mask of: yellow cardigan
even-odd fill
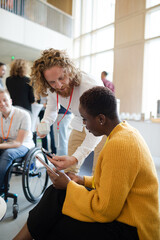
[[[70,181],[67,187],[66,197],[64,203],[62,211],[64,214],[81,221],[90,222],[111,222],[115,220],[133,226],[137,227],[137,229],[140,240],[160,240],[160,220],[158,194],[158,181],[155,167],[149,150],[145,142],[137,130],[133,128],[125,122],[123,122],[115,127],[111,133],[99,156],[95,172],[93,177],[85,177],[85,186],[92,188],[94,182],[95,189],[89,191],[83,186],[77,184],[73,181]]]

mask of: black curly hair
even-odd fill
[[[84,92],[80,98],[80,105],[84,108],[87,113],[94,117],[100,115],[98,114],[102,114],[112,120],[116,118],[117,118],[117,101],[114,95],[109,89],[105,87],[97,86],[98,87],[94,87]]]

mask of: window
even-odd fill
[[[114,25],[98,30],[92,34],[92,53],[100,52],[106,50],[113,49],[114,47]]]
[[[114,22],[115,14],[115,1],[111,0],[93,0],[93,29],[95,29],[103,27],[113,22]]]
[[[81,60],[81,69],[86,72],[88,72],[86,73],[90,72],[90,57],[83,57]]]
[[[151,111],[156,118],[157,114],[157,100],[160,100],[160,46],[160,6],[156,4],[160,3],[160,0],[159,1],[147,0],[146,3],[146,7],[153,7],[150,9],[148,8],[146,12],[145,27],[145,37],[144,58],[144,64],[143,85],[143,93],[142,106],[142,110],[148,117]],[[155,7],[152,6],[156,5]]]
[[[84,0],[86,1],[82,1],[82,17],[81,22],[82,20],[82,34],[87,33],[91,31],[92,23],[92,0],[86,0],[88,1]]]
[[[113,55],[114,43],[114,28],[115,6],[115,0],[74,0],[74,7],[73,13],[75,18],[74,31],[74,51],[73,53],[75,61],[78,65],[80,69],[88,73],[95,75],[96,77],[100,77],[102,71],[107,71],[109,74],[109,80],[113,80],[113,59],[114,53]]]
[[[155,37],[160,36],[160,7],[156,7],[158,8],[151,10],[147,12],[146,17],[145,38],[146,39]]]
[[[160,0],[146,0],[146,8],[149,8],[154,6],[160,4]]]
[[[112,77],[113,71],[113,51],[111,50],[112,51],[102,52],[104,53],[99,53],[95,55],[92,56],[91,61],[92,62],[91,67],[92,65],[91,69],[91,73],[96,77],[100,77],[100,73],[105,69],[107,69],[107,72],[109,72],[108,80],[112,81],[113,75]]]
[[[153,115],[156,116],[157,110],[157,100],[160,100],[160,39],[154,39],[156,40],[147,41],[145,44],[145,52],[144,67],[145,65],[144,72],[144,87],[143,85],[144,97],[143,108],[145,113],[148,114],[149,114],[151,111]]]
[[[78,59],[78,58],[80,54],[80,39],[76,39],[78,40],[75,40],[74,45],[74,50],[73,48],[74,54],[74,58],[77,59]]]
[[[74,36],[75,38],[80,36],[81,24],[81,0],[74,0],[73,4],[74,14],[73,12],[74,20]]]
[[[88,55],[90,55],[91,51],[91,35],[89,34],[86,35],[81,38],[81,56]]]

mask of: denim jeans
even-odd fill
[[[66,114],[64,118],[62,119],[63,115],[64,114],[59,114],[58,117],[58,122],[61,118],[62,120],[60,123],[59,128],[58,138],[60,139],[58,139],[59,143],[58,142],[59,146],[57,148],[57,155],[60,156],[64,155],[68,155],[68,141],[71,130],[69,129],[69,125],[71,121],[72,117],[72,115],[70,114]]]
[[[3,149],[5,150],[0,149],[0,192],[4,191],[3,190],[3,188],[4,178],[6,173],[11,164],[12,164],[13,160],[18,159],[16,158],[24,157],[27,153],[29,150],[28,148],[24,146],[20,146],[19,148],[15,148]]]

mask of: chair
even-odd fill
[[[11,176],[13,173],[17,175],[22,175],[22,186],[24,194],[26,198],[29,202],[34,203],[38,202],[42,196],[44,192],[47,187],[48,181],[48,175],[45,167],[39,162],[35,156],[37,155],[44,159],[47,164],[48,162],[47,157],[44,155],[39,147],[37,147],[37,139],[36,132],[33,132],[33,139],[35,143],[35,147],[29,150],[27,154],[22,158],[18,158],[14,160],[12,164],[7,171],[6,176],[5,174],[4,189],[4,198],[6,202],[9,198],[13,198],[13,219],[17,218],[19,209],[18,202],[18,195],[14,193],[10,193],[9,190],[10,186],[9,181],[10,183]],[[33,131],[36,128],[32,128]],[[36,115],[38,116],[38,111]]]
[[[24,194],[26,198],[29,202],[34,203],[38,202],[42,196],[44,192],[47,187],[48,181],[48,175],[46,169],[35,157],[37,155],[44,159],[47,164],[49,162],[42,152],[40,148],[36,147],[29,150],[25,157],[14,160],[12,164],[9,168],[5,176],[4,189],[4,198],[6,202],[9,198],[13,198],[13,219],[17,218],[18,213],[19,209],[18,202],[18,195],[14,193],[9,193],[10,184],[9,184],[11,176],[13,173],[17,175],[22,175],[22,186]]]

